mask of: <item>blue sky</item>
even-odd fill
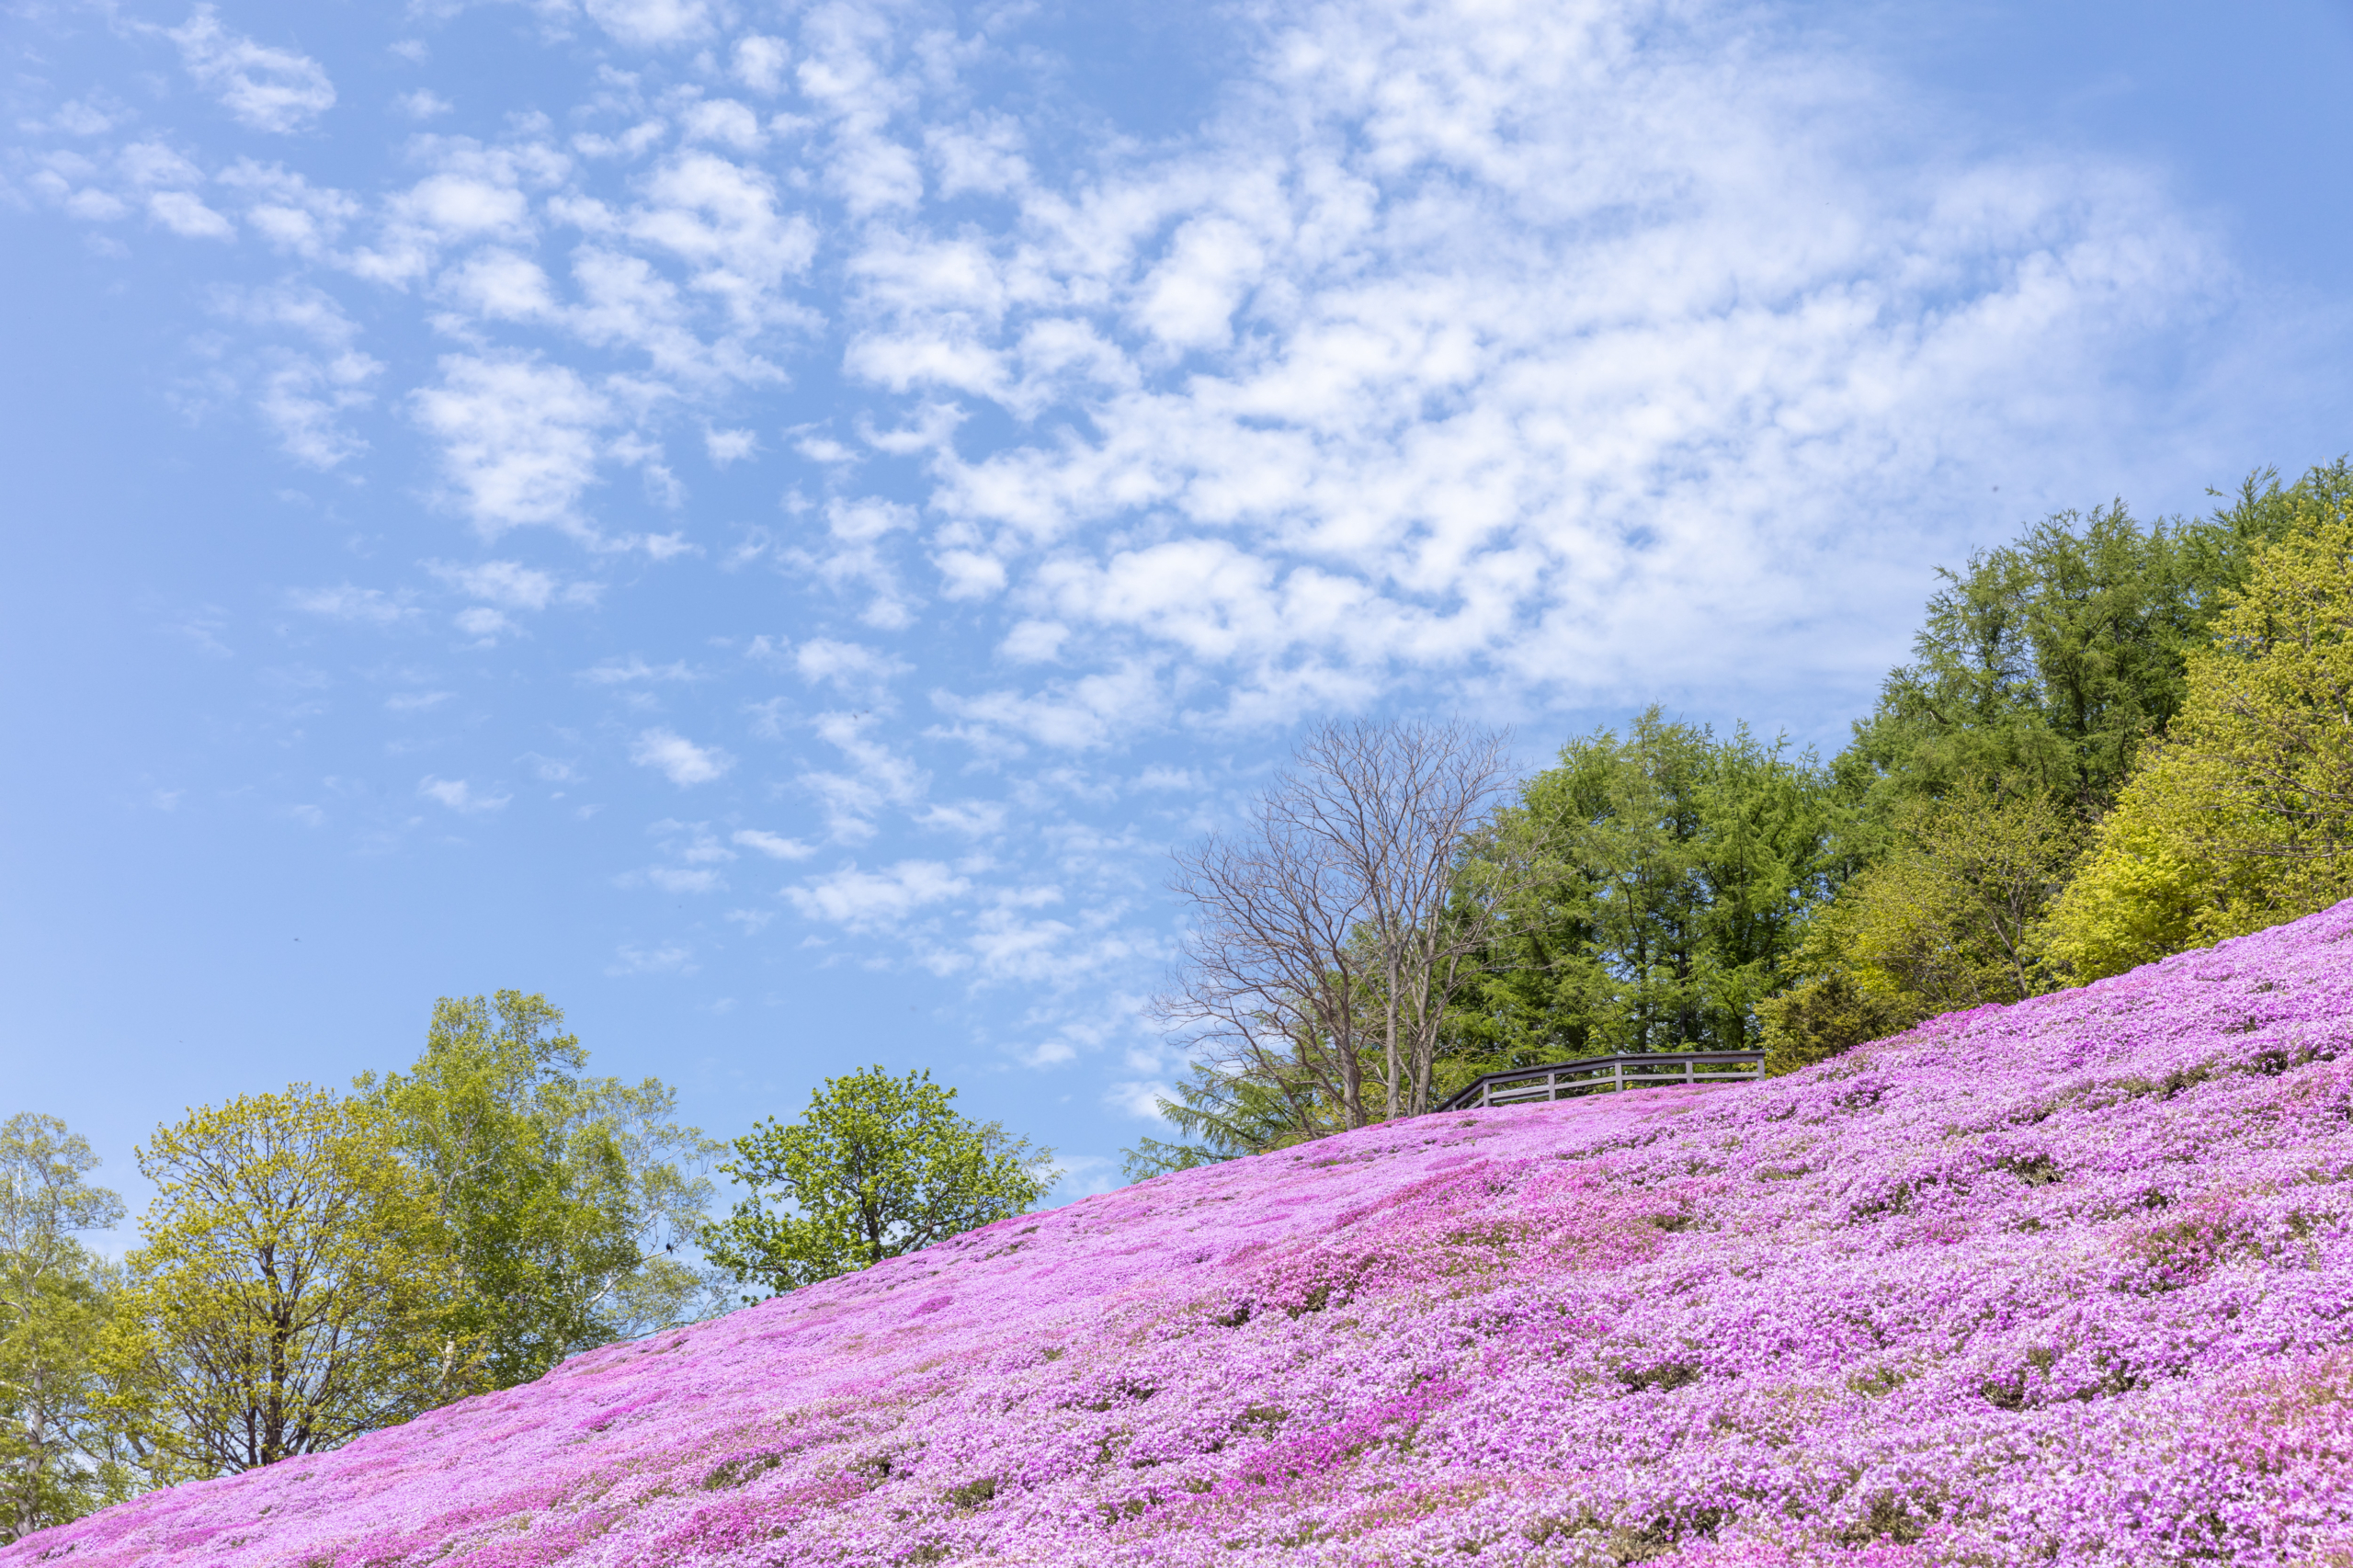
[[[397,5],[15,1],[5,13],[5,646],[0,1106],[65,1116],[135,1198],[134,1142],[194,1103],[409,1062],[435,996],[517,985],[559,1001],[606,1072],[661,1074],[714,1135],[801,1107],[817,1079],[872,1061],[926,1068],[1066,1157],[1069,1195],[1107,1186],[1176,1062],[1144,1015],[1176,929],[1165,852],[1226,817],[1314,715],[1460,713],[1513,726],[1528,758],[1648,705],[1835,746],[1910,634],[1934,569],[2048,511],[2123,496],[2143,515],[2203,509],[2206,487],[2345,451],[2353,10],[2341,4],[1586,5],[961,6],[641,0]]]

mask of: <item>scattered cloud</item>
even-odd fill
[[[645,870],[646,880],[665,892],[676,894],[702,894],[724,890],[727,884],[721,873],[707,868],[680,868],[654,867]]]
[[[459,631],[471,637],[485,642],[493,642],[500,636],[517,632],[520,629],[502,611],[479,605],[459,612],[453,619],[453,623]]]
[[[585,606],[596,604],[602,591],[597,585],[586,582],[566,582],[551,573],[513,561],[494,560],[467,565],[432,561],[425,562],[426,569],[447,585],[466,596],[506,608],[537,611],[553,605]]]
[[[179,48],[184,67],[197,83],[210,92],[233,118],[254,130],[287,134],[304,129],[335,105],[336,95],[326,73],[313,59],[293,51],[266,46],[223,27],[212,4],[199,4],[183,26],[165,32]]]
[[[608,686],[639,685],[658,682],[691,682],[700,678],[698,672],[679,660],[659,666],[648,665],[641,656],[631,655],[625,659],[608,660],[581,673],[580,678],[592,685]]]
[[[286,597],[290,607],[303,613],[356,624],[387,627],[402,623],[416,615],[416,610],[395,595],[381,589],[347,585],[290,591]]]
[[[439,383],[415,392],[409,403],[417,424],[441,442],[443,467],[456,501],[487,538],[527,524],[553,525],[581,533],[591,532],[577,508],[580,498],[597,481],[603,450],[599,432],[618,417],[613,403],[570,367],[546,364],[526,355],[460,355],[443,357]]]
[[[1105,1103],[1126,1115],[1165,1125],[1157,1107],[1157,1102],[1165,1098],[1175,1103],[1176,1096],[1174,1088],[1164,1081],[1120,1081],[1110,1085],[1105,1096]]]
[[[854,865],[806,881],[787,890],[787,897],[805,918],[840,926],[854,931],[887,930],[921,908],[962,896],[971,891],[971,881],[938,860],[907,859],[878,871],[862,871]]]
[[[699,970],[691,949],[679,943],[664,943],[651,946],[622,944],[617,949],[615,961],[607,967],[606,973],[616,976],[652,974],[691,975]]]
[[[732,842],[776,859],[795,860],[805,858],[814,853],[814,847],[798,839],[787,837],[766,830],[742,829],[733,834]]]
[[[1085,74],[1017,6],[963,13],[951,40],[922,7],[748,9],[727,0],[527,0],[557,49],[525,97],[442,74],[394,97],[393,173],[343,149],[327,62],[234,32],[210,4],[165,33],[205,100],[141,93],[29,108],[17,190],[108,244],[165,245],[225,277],[196,347],[210,400],[248,407],[337,527],[426,495],[470,526],[487,560],[426,560],[412,585],[290,590],[304,642],[428,622],[466,670],[369,671],[370,723],[418,746],[444,727],[386,715],[516,721],[527,689],[549,704],[508,742],[578,756],[620,739],[634,768],[613,771],[597,878],[686,897],[766,869],[823,961],[914,963],[972,994],[998,985],[1043,1001],[975,1023],[1009,1059],[1042,1068],[1117,1059],[1110,1003],[1160,963],[1160,839],[1206,824],[1302,714],[1433,709],[1559,718],[1702,690],[1803,725],[1894,658],[1927,549],[1990,525],[1958,501],[2020,466],[2095,496],[2227,399],[2144,374],[2153,350],[2185,363],[2260,312],[2216,239],[2152,171],[1949,130],[1906,85],[1728,5],[1552,6],[1283,6],[1244,29],[1198,128],[1108,146],[1029,110],[1036,86]],[[431,776],[407,790],[414,754],[379,791],[476,816],[509,804],[499,786]],[[1150,1122],[1171,1068],[1146,1053],[1108,1069],[1109,1108]],[[642,801],[725,779],[725,804],[640,841]],[[466,553],[371,519],[349,527],[350,561]],[[692,973],[695,949],[654,937],[620,949],[613,974]],[[745,760],[676,733],[745,710],[760,715]],[[580,763],[528,753],[509,766],[555,795],[581,783]],[[223,658],[229,614],[208,608],[173,630]],[[740,952],[771,912],[724,915]]]
[[[760,449],[756,434],[749,429],[714,429],[705,431],[706,452],[713,465],[723,468],[756,456]]]
[[[583,0],[588,16],[620,42],[643,47],[675,45],[700,40],[710,31],[716,20],[712,6],[704,0]]]
[[[1106,1156],[1058,1154],[1054,1163],[1058,1178],[1052,1189],[1052,1201],[1057,1204],[1109,1192],[1129,1184],[1120,1161]]]
[[[682,788],[714,781],[732,768],[735,759],[719,748],[699,746],[668,730],[656,728],[642,732],[631,749],[631,761],[656,770]]]
[[[820,637],[807,640],[790,651],[790,666],[809,684],[827,686],[850,699],[879,702],[886,697],[891,683],[915,667],[904,660],[868,645]],[[764,638],[753,646],[755,655],[779,655],[782,649],[771,649]]]
[[[233,227],[225,216],[210,208],[192,193],[181,190],[168,190],[151,193],[147,199],[148,214],[155,222],[179,235],[191,238],[229,239],[233,237]]]
[[[417,789],[419,794],[435,801],[450,811],[464,814],[481,814],[499,811],[509,803],[512,796],[506,794],[493,794],[480,790],[465,779],[446,779],[428,776],[420,780]]]

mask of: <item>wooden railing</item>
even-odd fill
[[[1762,1050],[1688,1052],[1637,1052],[1594,1057],[1484,1074],[1439,1105],[1438,1111],[1483,1108],[1549,1101],[1628,1088],[1755,1081],[1761,1074]]]

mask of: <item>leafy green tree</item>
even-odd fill
[[[2131,779],[2049,924],[2051,951],[2080,982],[2113,973],[2173,951],[2266,927],[2353,896],[2353,496],[2309,493],[2295,499],[2294,530],[2258,552],[2244,592],[2217,622],[2212,642],[2190,660],[2188,703],[2165,739]]]
[[[1932,1013],[2094,977],[2173,949],[2214,926],[2217,892],[2193,873],[2179,795],[2140,767],[2189,715],[2196,662],[2271,545],[2353,504],[2353,472],[2342,459],[2284,486],[2274,471],[2255,473],[2205,519],[2139,525],[2120,505],[2051,517],[1942,576],[1909,663],[1890,674],[1876,707],[1833,766],[1842,803],[1831,859],[1838,897],[1814,914],[1784,970],[1786,987],[1757,1008],[1770,1071],[1785,1070],[1901,1028]],[[2103,850],[2088,881],[2048,858],[2080,843],[2097,823]],[[2245,911],[2288,907],[2241,892]]]
[[[1836,761],[1843,785],[1868,807],[1855,821],[1850,853],[1876,858],[1902,799],[1940,795],[1963,777],[1992,780],[2008,793],[2046,793],[2088,823],[2117,799],[2143,743],[2163,735],[2187,697],[2187,663],[2243,585],[2263,548],[2296,529],[2308,513],[2340,508],[2353,498],[2353,469],[2342,459],[2284,487],[2273,470],[2249,476],[2228,503],[2202,519],[2137,523],[2120,501],[2086,513],[2062,512],[2027,528],[2012,544],[1973,554],[1961,570],[1941,569],[1909,663],[1890,673],[1873,712],[1856,725],[1855,742]]]
[[[423,1179],[430,1199],[426,1244],[445,1255],[458,1299],[436,1371],[441,1397],[529,1381],[577,1350],[657,1329],[688,1312],[706,1282],[676,1254],[697,1235],[713,1187],[699,1169],[723,1146],[675,1121],[676,1092],[653,1077],[636,1085],[584,1075],[587,1054],[544,996],[503,990],[492,997],[442,998],[436,1005],[424,1053],[408,1073],[359,1078],[355,1086],[386,1115],[402,1154]]]
[[[85,1179],[99,1162],[85,1142],[55,1118],[23,1112],[0,1124],[0,1544],[74,1518],[129,1494],[133,1477],[113,1456],[107,1387],[98,1366],[99,1341],[111,1306],[104,1266],[77,1240],[77,1233],[109,1229],[124,1217],[118,1195]]]
[[[781,1125],[773,1117],[733,1142],[735,1159],[719,1167],[751,1190],[724,1221],[706,1228],[703,1243],[708,1256],[741,1282],[778,1293],[878,1263],[1036,1206],[1051,1186],[1051,1152],[1008,1135],[998,1122],[973,1122],[952,1108],[957,1090],[937,1086],[923,1071],[894,1078],[878,1066],[823,1084],[801,1121]]]
[[[2211,592],[2195,573],[2178,525],[2162,522],[2144,528],[2118,503],[2088,514],[2061,513],[2029,528],[2013,544],[1974,554],[1961,571],[1938,570],[1945,583],[1930,598],[1912,662],[1889,675],[1876,712],[1860,725],[1848,765],[1884,778],[1897,795],[1938,794],[1962,777],[1997,778],[2055,796],[2086,817],[2097,812],[2120,785],[2141,740],[2162,730],[2181,701],[2183,656],[2198,633]]]
[[[1706,728],[1667,722],[1653,708],[1622,735],[1604,730],[1564,745],[1557,767],[1530,778],[1474,850],[1474,860],[1525,857],[1540,868],[1511,894],[1468,1002],[1456,1012],[1451,1082],[1498,1067],[1605,1051],[1737,1048],[1749,1042],[1756,1003],[1777,988],[1809,908],[1826,895],[1834,805],[1829,779],[1812,758],[1762,744],[1744,728],[1720,741]],[[1514,839],[1528,839],[1533,847],[1506,851]]]
[[[158,1188],[126,1262],[127,1282],[108,1329],[106,1355],[120,1382],[148,1396],[137,1403],[138,1442],[160,1467],[200,1475],[241,1471],[335,1446],[362,1432],[399,1422],[438,1402],[444,1346],[454,1331],[455,1280],[445,1256],[419,1240],[430,1234],[431,1193],[396,1150],[389,1119],[378,1106],[299,1085],[281,1095],[244,1096],[159,1129],[139,1153],[140,1168]]]
[[[2021,999],[2055,988],[2059,982],[2045,961],[2040,927],[2051,900],[2064,884],[2084,841],[2081,824],[2057,800],[2041,792],[2006,794],[1982,778],[1966,777],[1940,800],[1916,796],[1899,807],[1886,856],[1845,884],[1834,904],[1820,912],[1790,963],[1804,978],[1758,1006],[1768,1072],[1792,1070],[1858,1043],[1892,1033],[1937,1013]]]

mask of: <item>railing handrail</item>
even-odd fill
[[[1546,1099],[1556,1097],[1563,1087],[1578,1094],[1602,1085],[1597,1081],[1606,1071],[1611,1089],[1623,1085],[1631,1076],[1638,1080],[1679,1068],[1677,1081],[1688,1083],[1745,1080],[1754,1075],[1747,1072],[1699,1074],[1693,1069],[1714,1064],[1760,1068],[1766,1053],[1760,1050],[1668,1052],[1620,1052],[1484,1074],[1436,1108],[1438,1112],[1491,1107],[1493,1090],[1515,1084],[1548,1080]],[[1563,1085],[1556,1081],[1564,1073],[1588,1081]],[[1630,1075],[1624,1070],[1629,1066],[1652,1070]]]

